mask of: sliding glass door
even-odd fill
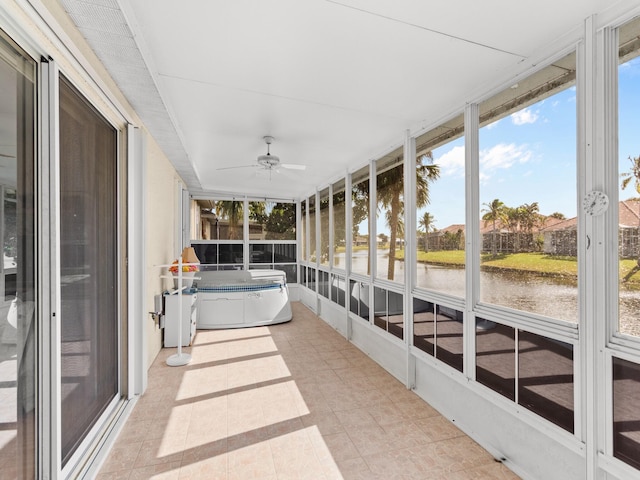
[[[0,264],[0,476],[4,479],[35,479],[36,423],[36,376],[35,357],[36,335],[34,225],[35,212],[34,207],[35,83],[36,63],[0,30],[0,246],[4,257]]]
[[[60,108],[60,220],[61,324],[61,432],[62,464],[65,465],[119,392],[118,299],[117,140],[117,130],[62,76],[59,83]]]

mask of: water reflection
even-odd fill
[[[523,272],[487,271],[480,271],[480,282],[483,302],[505,306],[574,323],[578,322],[578,289],[574,283],[560,278],[544,277],[539,275]]]
[[[525,272],[480,271],[482,302],[505,306],[574,323],[578,322],[578,288],[575,280],[563,278],[547,277]],[[433,265],[419,264],[417,271],[417,283],[419,287],[441,291],[460,297],[465,297],[465,270],[460,268],[451,268]],[[640,293],[635,291],[621,291],[619,308],[620,330],[625,333],[640,337],[640,323],[637,319],[640,308]],[[354,271],[366,271],[367,255],[353,256],[352,263]],[[404,278],[404,262],[396,261],[396,278],[401,283]],[[388,259],[385,255],[378,255],[377,262],[379,271],[386,272]],[[335,267],[345,268],[344,254],[335,257]]]

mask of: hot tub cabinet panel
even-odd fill
[[[203,329],[210,328],[225,328],[230,325],[243,326],[244,322],[244,298],[245,294],[242,292],[227,292],[223,293],[207,292],[202,292],[198,309],[200,310],[197,320],[197,328]]]
[[[280,271],[272,270],[200,272],[201,279],[198,283],[198,308],[197,329],[235,328],[273,324],[285,322],[291,320],[292,316],[285,273]]]

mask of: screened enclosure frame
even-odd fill
[[[376,256],[372,255],[369,275],[353,272],[347,259],[345,271],[330,266],[320,269],[330,276],[344,273],[348,298],[351,284],[367,284],[370,305],[374,303],[375,288],[400,292],[405,296],[405,334],[402,342],[407,348],[407,386],[411,387],[416,358],[448,374],[474,382],[470,388],[518,415],[533,425],[542,422],[542,428],[556,440],[571,449],[576,449],[575,438],[582,443],[590,439],[591,445],[585,456],[603,469],[625,474],[634,470],[613,456],[612,366],[614,359],[619,358],[636,364],[640,363],[640,339],[617,332],[618,287],[617,282],[617,204],[618,174],[616,142],[617,124],[615,107],[618,58],[617,27],[628,20],[629,16],[615,25],[596,29],[593,17],[584,22],[584,39],[567,45],[526,71],[451,114],[404,139],[405,199],[409,212],[405,212],[404,222],[410,231],[405,234],[405,258],[408,278],[403,286],[378,277]],[[555,62],[574,53],[576,60],[576,120],[575,179],[575,203],[577,207],[577,285],[578,321],[574,322],[500,305],[480,301],[479,282],[480,235],[479,162],[479,106],[483,100],[529,78]],[[465,246],[466,294],[464,298],[417,286],[415,248],[416,237],[414,183],[415,161],[408,152],[415,152],[415,139],[425,132],[443,125],[464,113],[464,129],[466,188],[465,217],[466,233]],[[535,412],[526,412],[515,402],[499,398],[500,394],[476,382],[476,321],[488,320],[522,332],[525,339],[533,335],[572,346],[573,425],[570,432],[541,418]],[[460,310],[464,314],[463,367],[459,373],[413,345],[413,298]],[[376,159],[383,158],[386,153],[360,165],[369,170],[369,250],[375,252],[376,224]],[[610,208],[604,216],[590,217],[579,208],[585,193],[593,190],[602,190],[610,194]],[[360,307],[352,308],[348,300],[344,309],[348,329],[352,322],[360,322]],[[375,327],[371,310],[366,319],[371,331],[386,337],[387,332]],[[348,259],[353,253],[349,247],[353,244],[353,227],[348,225],[346,249]],[[352,174],[362,169],[354,168],[344,176],[346,190],[352,187]],[[590,437],[596,425],[606,426],[597,437]],[[592,73],[597,64],[606,66],[600,76]],[[353,221],[351,205],[347,205],[347,224]],[[607,452],[596,460],[598,447]],[[318,185],[315,192],[323,191],[328,186]],[[318,297],[318,303],[333,300]],[[399,340],[389,336],[388,340],[396,344]],[[594,385],[606,385],[598,390]]]

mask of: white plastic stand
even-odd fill
[[[182,263],[182,256],[179,256],[177,265],[178,273],[178,286],[177,291],[178,297],[178,338],[177,353],[172,355],[167,358],[166,363],[169,366],[184,366],[191,362],[192,357],[190,354],[182,352],[182,331],[183,321],[182,317],[183,311],[182,307],[184,286],[183,285],[183,275],[182,266],[200,265],[199,264],[187,263]],[[177,264],[171,265],[161,265],[158,267],[170,267]],[[164,275],[163,278],[167,278]]]

